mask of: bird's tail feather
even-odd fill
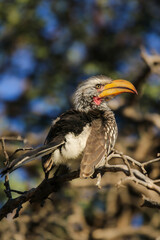
[[[26,163],[31,161],[35,159],[38,159],[44,156],[45,155],[47,155],[56,150],[59,146],[63,145],[64,142],[58,143],[52,142],[48,144],[38,148],[31,150],[26,153],[15,159],[0,173],[1,177],[8,173],[11,173],[13,171]]]

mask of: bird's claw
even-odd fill
[[[97,176],[97,180],[96,185],[100,190],[101,188],[101,182],[102,176],[101,178],[101,173],[98,173]]]

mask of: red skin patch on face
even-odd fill
[[[96,105],[100,105],[102,101],[101,98],[97,97],[93,97],[93,100]]]

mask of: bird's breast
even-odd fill
[[[84,127],[82,132],[78,135],[75,135],[74,132],[72,132],[68,133],[65,137],[65,143],[62,147],[57,149],[52,155],[53,161],[55,165],[65,164],[66,165],[73,170],[77,170],[79,168],[81,159],[87,142],[87,140],[91,131],[91,128],[89,124]]]

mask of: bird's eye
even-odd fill
[[[102,85],[101,84],[97,84],[96,87],[96,89],[100,89]]]

